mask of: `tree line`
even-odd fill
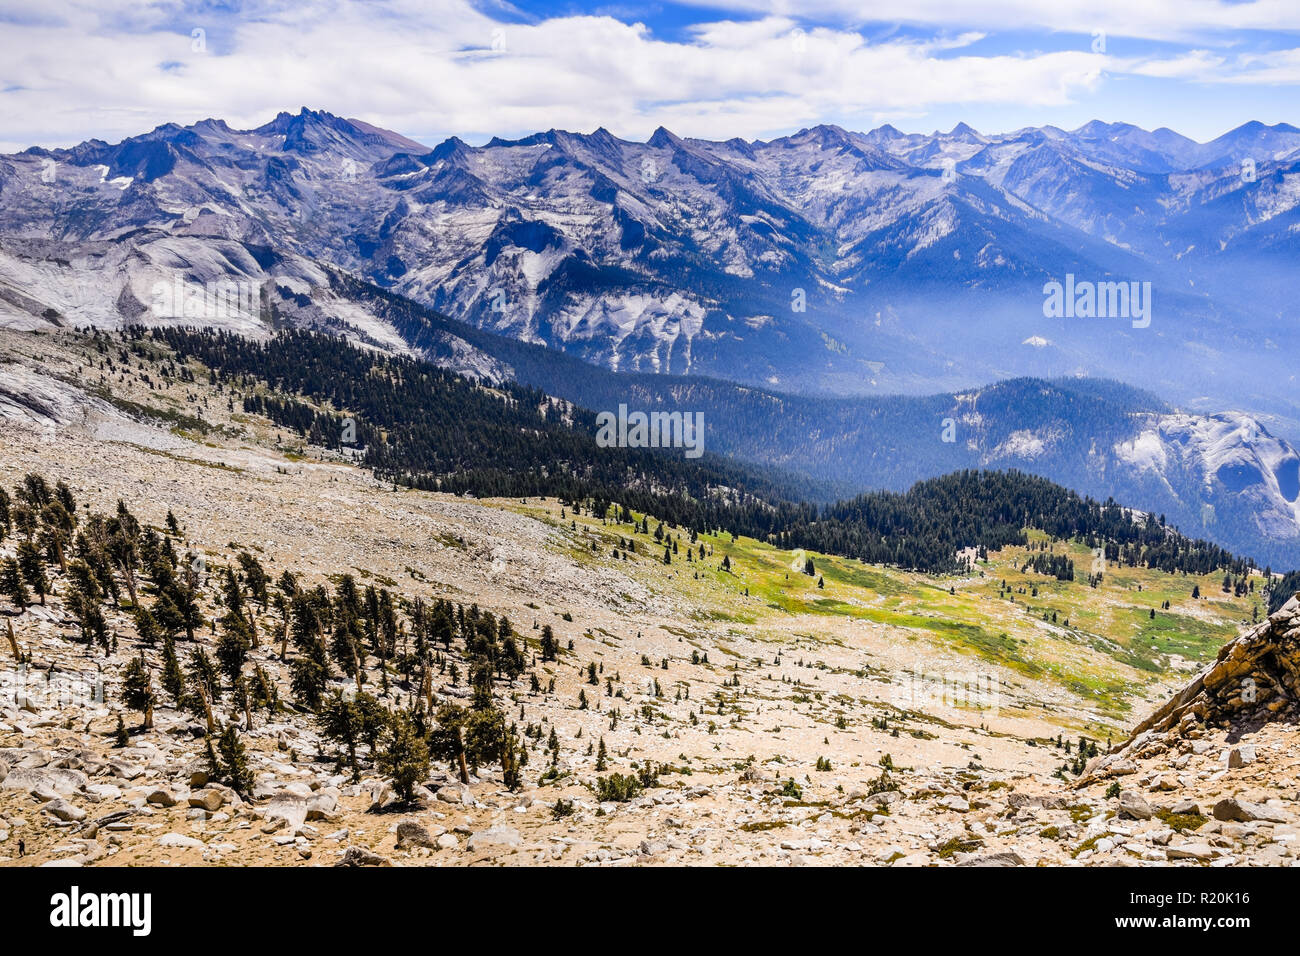
[[[795,488],[778,473],[707,454],[695,462],[662,450],[597,447],[594,413],[510,382],[487,386],[421,360],[360,349],[319,333],[291,329],[259,343],[227,332],[167,328],[124,332],[168,346],[180,365],[192,358],[208,368],[215,387],[237,393],[245,410],[265,416],[315,445],[331,449],[353,448],[378,477],[409,487],[485,497],[547,496],[586,504],[600,517],[615,503],[699,533],[722,530],[790,548],[803,548],[933,573],[956,572],[966,567],[957,554],[964,548],[991,550],[1026,543],[1025,528],[1038,528],[1057,538],[1079,540],[1114,563],[1196,574],[1225,569],[1239,575],[1253,564],[1205,540],[1187,538],[1151,514],[1139,518],[1112,500],[1098,503],[1044,479],[1020,473],[967,470],[918,483],[905,492],[878,491],[821,507],[796,498]]]

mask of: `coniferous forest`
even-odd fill
[[[136,328],[123,333],[138,343],[146,337],[173,350],[179,363],[193,358],[207,368],[212,382],[250,413],[262,414],[316,446],[338,450],[352,448],[376,476],[402,486],[482,497],[548,496],[584,503],[598,515],[622,518],[634,510],[695,531],[719,530],[769,541],[785,548],[803,548],[937,574],[961,569],[958,551],[969,548],[991,550],[1025,542],[1025,528],[1036,528],[1058,538],[1080,540],[1111,563],[1199,574],[1221,568],[1240,576],[1254,563],[1211,543],[1183,536],[1156,515],[1137,516],[1114,501],[1097,502],[1044,479],[1015,472],[963,471],[918,483],[905,493],[874,491],[820,508],[801,499],[798,480],[708,454],[692,462],[679,451],[598,447],[594,412],[552,399],[541,391],[507,383],[488,386],[420,360],[371,352],[310,331],[284,331],[262,343],[223,332]],[[1061,576],[1061,567],[1044,568],[1044,572]]]

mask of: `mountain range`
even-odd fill
[[[902,488],[919,479],[966,467],[1015,467],[1153,512],[1260,560],[1300,566],[1300,457],[1283,436],[1300,434],[1293,376],[1300,193],[1300,129],[1249,123],[1205,145],[1168,131],[1094,122],[1071,132],[1049,127],[986,136],[962,124],[948,133],[904,134],[888,126],[863,134],[824,125],[771,141],[683,139],[661,128],[645,143],[554,130],[474,148],[454,137],[432,148],[362,122],[304,109],[248,131],[215,120],[164,126],[129,140],[0,156],[0,324],[24,328],[178,322],[261,335],[284,324],[328,330],[392,353],[421,355],[486,380],[515,379],[596,410],[627,402],[704,411],[710,450],[807,474],[823,489]],[[1151,325],[1141,328],[1122,317],[1045,317],[1044,285],[1066,281],[1151,283]],[[157,296],[181,277],[187,291],[233,282],[256,290],[233,305],[159,315]]]

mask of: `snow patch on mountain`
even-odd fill
[[[1026,461],[1032,461],[1041,457],[1052,449],[1063,435],[1059,430],[1050,428],[1039,431],[1028,429],[1020,429],[1012,432],[992,450],[988,457],[990,461],[997,460],[1018,459]]]
[[[1252,508],[1259,532],[1271,538],[1288,539],[1300,538],[1300,454],[1288,443],[1271,435],[1256,418],[1238,411],[1205,416],[1181,414],[1153,417],[1134,438],[1113,446],[1117,461],[1137,473],[1158,477],[1172,494],[1181,483],[1171,479],[1175,471],[1185,472],[1199,490],[1201,500],[1212,507]]]

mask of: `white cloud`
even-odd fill
[[[1300,85],[1300,49],[1289,49],[1263,54],[1242,55],[1238,58],[1239,70],[1222,79],[1222,82],[1236,84],[1281,85],[1291,86]]]
[[[1275,86],[1300,86],[1300,49],[1287,49],[1260,53],[1246,53],[1229,56],[1215,54],[1205,50],[1195,50],[1173,57],[1143,59],[1118,62],[1116,66],[1126,72],[1142,76],[1190,81],[1207,84]]]
[[[1084,51],[987,56],[951,55],[979,37],[971,34],[925,41],[897,38],[871,45],[853,30],[818,28],[796,35],[796,21],[783,17],[701,24],[684,42],[664,42],[642,25],[607,17],[575,16],[524,23],[501,23],[462,0],[390,0],[362,5],[335,1],[310,8],[267,4],[231,23],[160,4],[146,7],[89,5],[74,0],[54,0],[34,22],[10,14],[0,45],[0,124],[13,147],[33,143],[67,145],[91,134],[114,140],[161,123],[219,116],[238,126],[263,122],[280,109],[306,105],[362,118],[406,132],[455,132],[468,136],[605,125],[620,135],[643,137],[661,123],[684,135],[766,136],[833,115],[871,121],[881,116],[922,112],[935,103],[1060,103],[1098,84],[1103,58]],[[191,29],[205,29],[206,50],[192,50]]]
[[[37,10],[0,0],[0,148],[72,144],[92,135],[113,141],[168,121],[186,123],[214,115],[240,127],[264,123],[279,110],[308,105],[431,139],[455,132],[470,140],[557,127],[586,131],[603,124],[618,135],[642,139],[660,124],[689,137],[766,137],[829,119],[862,128],[947,107],[964,111],[979,106],[1056,109],[1095,93],[1116,73],[1215,83],[1300,83],[1298,52],[1214,54],[1201,49],[1126,60],[1078,49],[975,52],[986,28],[1151,32],[1166,19],[1191,32],[1218,25],[1295,23],[1295,4],[1265,0],[1228,6],[1209,0],[1103,3],[1101,17],[1084,17],[1084,4],[1069,0],[1046,17],[1021,0],[959,5],[941,0],[873,3],[873,18],[946,25],[927,38],[891,31],[870,41],[849,24],[858,2],[819,0],[791,15],[773,14],[698,24],[679,41],[665,41],[641,24],[604,16],[566,16],[530,22],[505,22],[469,0],[329,0],[309,5],[253,0],[233,14],[191,12],[179,2],[49,0]],[[820,11],[837,26],[813,26],[806,16]],[[206,50],[193,49],[193,29],[204,29]],[[750,0],[719,0],[743,11]]]
[[[703,7],[756,14],[777,13],[850,24],[874,22],[929,26],[950,29],[969,27],[1004,31],[1033,29],[1090,35],[1096,29],[1113,36],[1184,41],[1216,33],[1245,30],[1300,31],[1300,5],[1291,0],[1108,0],[983,0],[977,3],[961,0],[833,0],[681,0]]]
[[[1203,81],[1216,79],[1222,77],[1227,61],[1223,56],[1216,55],[1204,50],[1194,50],[1180,56],[1137,61],[1127,66],[1127,71],[1135,74],[1152,77]]]

